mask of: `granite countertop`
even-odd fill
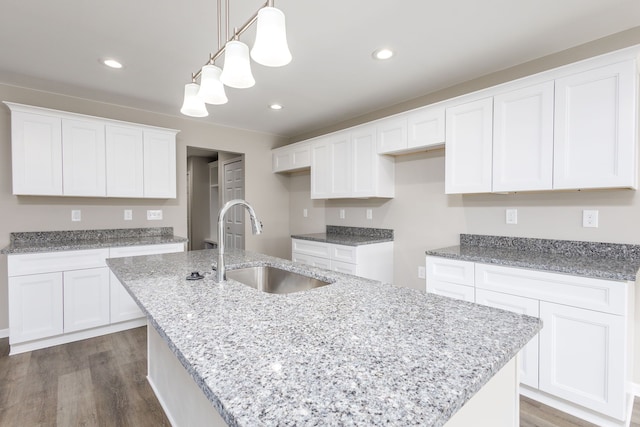
[[[319,233],[291,235],[291,238],[295,239],[306,240],[337,244],[349,246],[355,246],[387,242],[395,240],[393,230],[389,229],[366,228],[358,227],[348,227],[327,225],[325,233]]]
[[[541,324],[538,319],[406,288],[402,288],[250,252],[232,251],[225,254],[229,270],[253,265],[270,265],[328,280],[334,283],[317,289],[282,295],[264,293],[231,280],[217,285],[211,266],[216,262],[217,250],[206,250],[147,257],[109,259],[108,264],[146,313],[150,322],[224,419],[231,426],[320,425],[400,425],[441,426],[461,407],[539,331]],[[202,272],[206,278],[196,281],[184,280],[193,271]]]
[[[544,239],[503,237],[460,234],[460,245],[425,251],[429,255],[474,262],[540,270],[602,279],[624,281],[635,281],[640,265],[640,246],[636,245]]]
[[[53,231],[43,232],[19,232],[10,234],[10,244],[1,250],[0,254],[23,254],[45,252],[68,251],[117,247],[180,243],[188,242],[186,238],[174,235],[172,227],[116,229],[94,230]]]

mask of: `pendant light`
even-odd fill
[[[258,63],[270,67],[278,67],[286,65],[291,61],[292,57],[288,47],[286,35],[285,16],[282,11],[274,7],[266,6],[259,10],[257,18],[256,38],[251,53],[251,58]]]
[[[225,58],[224,67],[220,79],[223,84],[230,87],[242,89],[251,87],[255,85],[255,80],[252,74],[250,65],[249,50],[247,45],[237,40],[232,40],[226,43],[225,50]]]
[[[198,96],[199,86],[197,83],[193,82],[185,85],[184,94],[184,100],[183,105],[180,111],[182,114],[193,117],[204,117],[208,116],[208,112],[201,98]]]
[[[227,103],[228,99],[225,92],[224,86],[221,81],[220,77],[222,70],[218,67],[212,64],[203,66],[201,74],[201,81],[198,95],[206,104],[221,105]]]

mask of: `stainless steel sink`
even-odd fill
[[[321,287],[332,283],[296,273],[269,266],[258,266],[225,271],[228,279],[232,279],[246,285],[267,293],[283,294],[296,292]]]

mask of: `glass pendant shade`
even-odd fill
[[[224,86],[220,80],[220,77],[222,70],[216,66],[211,64],[203,67],[202,70],[200,85],[198,95],[205,103],[217,105],[226,104],[228,101],[224,88]]]
[[[259,10],[258,14],[255,43],[251,51],[251,56],[253,60],[260,64],[271,67],[277,67],[286,65],[291,61],[292,56],[289,50],[286,35],[285,16],[283,12],[276,8],[267,6]]]
[[[204,117],[208,116],[208,112],[203,101],[198,95],[199,85],[195,83],[190,83],[185,85],[184,96],[184,100],[183,105],[180,111],[182,114],[193,117]]]
[[[224,67],[220,77],[221,82],[227,86],[235,88],[248,88],[255,85],[255,81],[252,75],[250,64],[249,50],[247,45],[237,40],[233,40],[226,43],[225,48],[225,58]]]

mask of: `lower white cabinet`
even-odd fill
[[[354,246],[343,245],[299,239],[292,239],[292,261],[353,275],[388,283],[393,282],[393,242],[386,242]]]
[[[10,355],[92,337],[144,325],[144,315],[132,298],[106,265],[106,258],[179,252],[184,250],[184,243],[168,244],[53,252],[26,254],[10,254],[7,258],[9,293],[9,331]]]
[[[624,419],[626,406],[625,391],[626,380],[625,357],[625,318],[621,316],[546,302],[540,302],[540,317],[544,323],[544,327],[540,333],[540,382],[540,390],[554,395],[617,419]]]
[[[10,344],[33,340],[63,333],[63,280],[60,272],[13,277],[9,277],[9,308]]]
[[[631,397],[627,385],[631,381],[633,344],[630,338],[634,314],[630,308],[634,299],[633,282],[616,281],[582,277],[563,274],[463,261],[427,256],[427,291],[537,317],[543,320],[543,329],[520,353],[521,393],[527,396],[596,424],[606,426],[625,426]],[[474,300],[470,290],[475,291]],[[470,281],[470,270],[474,276]]]
[[[63,272],[64,329],[65,333],[77,331],[110,324],[109,277],[109,269],[105,267],[91,269],[70,271]]]

